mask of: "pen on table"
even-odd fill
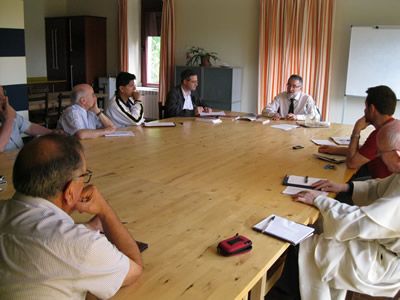
[[[265,225],[262,229],[261,232],[264,232],[269,226],[273,221],[275,218],[275,216],[271,216],[273,217],[270,217],[268,221],[267,221]]]
[[[308,178],[310,177],[306,176],[305,175],[304,182],[307,183],[308,183]]]

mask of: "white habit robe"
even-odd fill
[[[342,203],[325,196],[318,196],[313,203],[320,210],[323,220],[323,234],[315,235],[301,243],[299,253],[299,275],[301,298],[306,300],[329,299],[341,300],[345,299],[346,289],[375,296],[394,297],[400,288],[400,174],[395,174],[384,179],[354,182],[353,200],[356,205],[352,206]]]

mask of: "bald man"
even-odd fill
[[[67,133],[75,136],[80,139],[87,139],[100,137],[115,131],[115,127],[111,120],[100,110],[97,104],[97,99],[92,87],[87,84],[79,84],[74,87],[72,91],[71,98],[73,105],[65,109],[58,123],[58,128],[62,129]]]
[[[298,279],[300,283],[299,289],[302,299],[345,299],[346,289],[374,296],[394,297],[400,289],[400,120],[394,120],[381,127],[377,137],[378,152],[384,163],[393,174],[385,179],[375,179],[364,181],[356,181],[344,184],[340,184],[329,181],[320,181],[314,184],[315,189],[333,192],[349,192],[355,205],[351,206],[322,195],[318,196],[314,191],[301,192],[294,197],[295,200],[314,206],[320,210],[323,222],[323,234],[315,235],[300,244],[298,256]],[[284,289],[284,276],[277,285],[277,289]],[[293,274],[293,270],[283,274]]]
[[[32,123],[25,119],[15,111],[9,103],[8,98],[6,95],[4,88],[0,85],[0,152],[16,150],[22,148],[24,144],[21,135],[25,133],[26,134],[32,136],[43,135],[48,134],[53,131],[37,124]]]
[[[0,202],[0,299],[85,299],[87,291],[101,299],[111,298],[122,286],[133,284],[142,272],[142,261],[137,244],[96,187],[88,184],[93,174],[87,168],[82,146],[75,137],[50,134],[37,138],[24,146],[17,156],[13,171],[13,184],[16,191],[12,199]],[[95,216],[88,224],[76,224],[69,214],[75,211],[84,212]]]

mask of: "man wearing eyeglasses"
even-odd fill
[[[312,97],[302,92],[303,80],[301,76],[293,74],[288,79],[286,91],[279,94],[263,109],[262,114],[275,120],[285,119],[290,120],[305,120],[306,116],[312,119],[318,119],[319,121],[320,116],[319,112]]]
[[[16,112],[9,103],[8,98],[2,86],[0,86],[0,152],[16,150],[17,149],[21,149],[23,146],[22,134],[26,134],[32,136],[43,135],[48,134],[53,131],[37,124],[32,123],[26,120],[20,115],[16,113]]]
[[[393,174],[385,179],[375,179],[364,181],[356,181],[344,184],[335,183],[324,180],[313,184],[314,188],[324,191],[337,193],[346,192],[350,194],[355,204],[354,206],[342,203],[325,195],[319,195],[313,190],[301,192],[294,196],[294,200],[316,207],[321,213],[323,225],[323,233],[309,238],[302,242],[299,248],[298,259],[293,247],[288,258],[291,263],[285,265],[283,275],[271,293],[292,295],[283,299],[300,299],[300,293],[302,299],[327,299],[344,300],[347,289],[372,296],[394,297],[400,290],[400,120],[394,120],[382,127],[377,136],[378,149],[383,161]],[[297,287],[288,285],[295,284],[299,282]],[[286,279],[292,278],[291,283]]]
[[[175,87],[168,93],[165,105],[165,113],[166,117],[193,117],[200,114],[202,112],[210,112],[213,110],[211,108],[206,106],[206,105],[199,97],[196,91],[198,84],[198,76],[194,71],[190,69],[185,69],[181,74],[181,84]]]
[[[142,272],[142,262],[138,246],[127,230],[122,224],[111,207],[105,200],[95,186],[88,184],[93,173],[87,169],[82,146],[75,137],[55,135],[51,134],[37,138],[24,146],[17,156],[13,170],[13,184],[16,192],[11,200],[0,202],[0,299],[85,299],[87,291],[101,299],[109,299],[123,286],[133,284]],[[70,214],[75,211],[95,215],[88,224],[75,224]]]

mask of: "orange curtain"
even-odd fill
[[[258,109],[259,113],[279,92],[286,89],[286,82],[291,74],[297,74],[303,77],[303,91],[309,94],[313,97],[321,111],[324,119],[328,112],[328,104],[329,78],[331,55],[332,25],[334,5],[334,0],[260,0],[259,37],[259,78]]]
[[[160,69],[159,92],[159,102],[165,104],[166,96],[174,81],[174,71],[175,59],[174,55],[175,37],[175,28],[174,5],[174,0],[163,0],[162,14],[161,23],[161,46]]]
[[[127,13],[127,0],[118,0],[118,16],[119,38],[119,70],[127,72],[128,70],[128,36]]]

